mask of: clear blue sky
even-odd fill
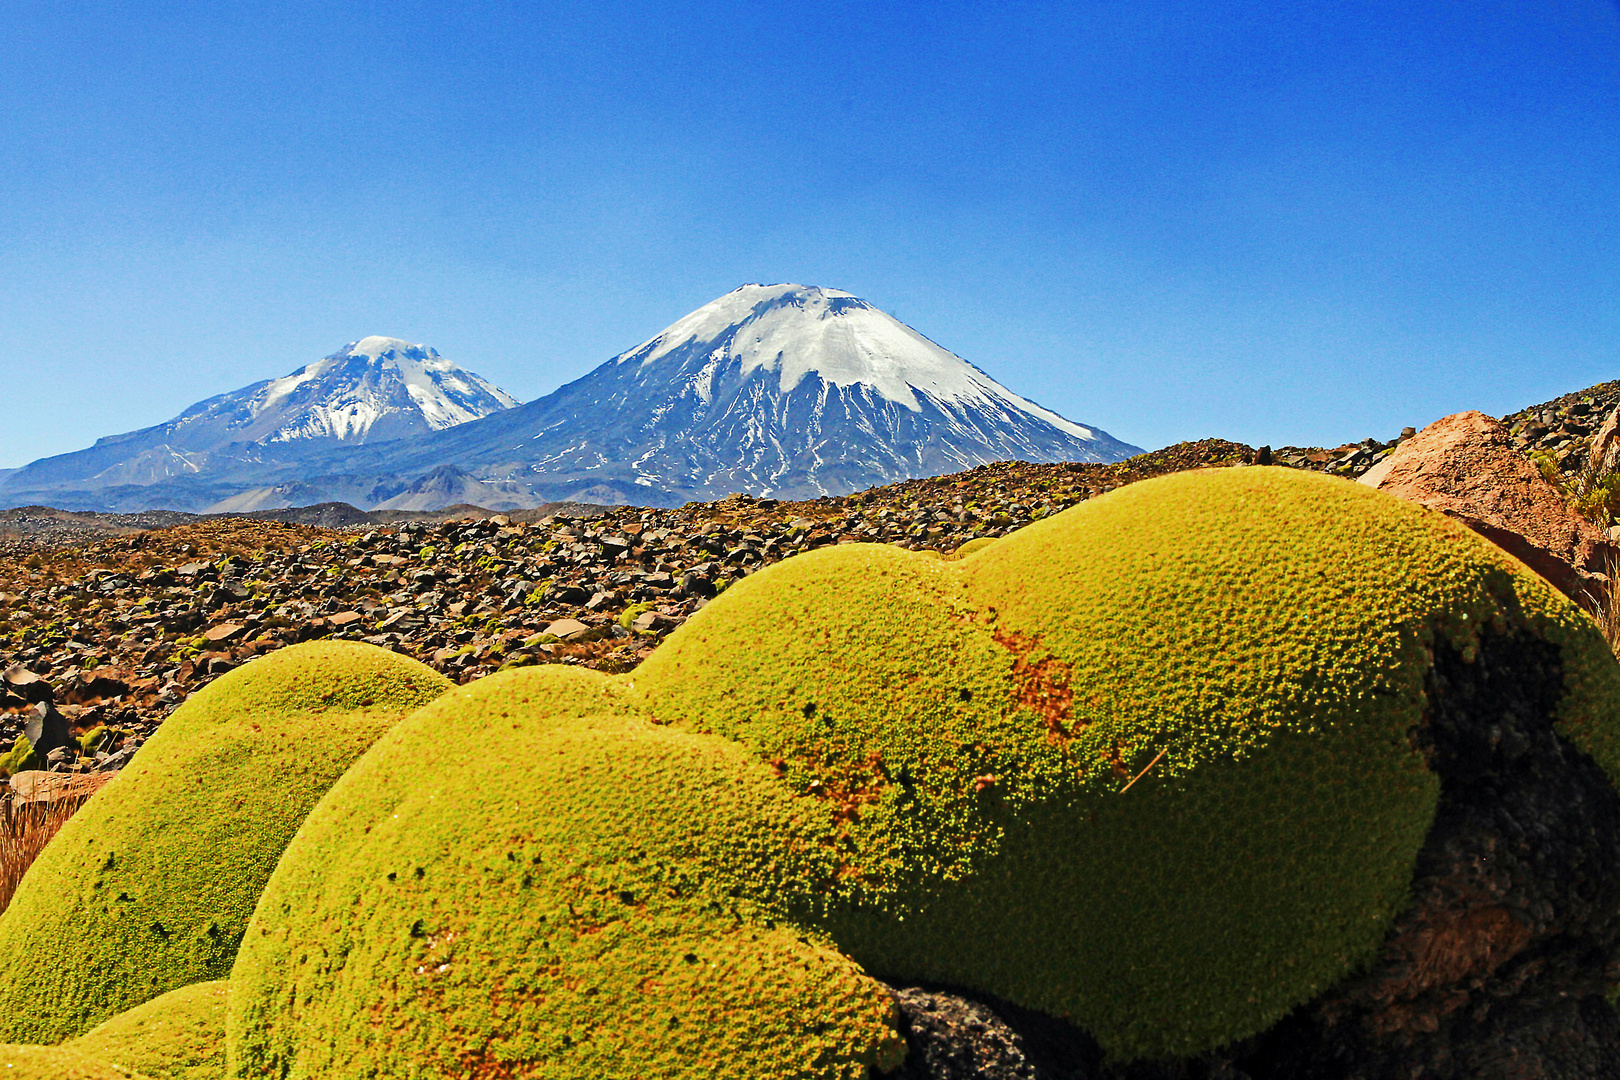
[[[963,3],[308,3],[13,3],[0,9],[0,468],[164,420],[195,400],[286,372],[374,332],[426,342],[526,400],[545,394],[741,282],[797,281],[854,291],[1041,403],[1146,447],[1209,434],[1274,445],[1384,437],[1466,407],[1497,414],[1620,374],[1620,10],[1613,0]]]

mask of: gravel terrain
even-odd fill
[[[787,503],[741,495],[672,509],[561,504],[499,515],[468,505],[432,512],[364,512],[340,503],[247,515],[195,515],[164,511],[114,515],[27,507],[0,512],[0,755],[32,724],[53,771],[86,772],[118,768],[187,695],[229,670],[287,644],[323,637],[363,640],[413,656],[462,683],[516,664],[573,663],[608,671],[628,671],[715,594],[765,565],[829,543],[878,542],[949,553],[971,539],[998,536],[1134,480],[1192,468],[1274,463],[1356,477],[1397,445],[1370,440],[1333,449],[1285,447],[1275,450],[1206,438],[1109,464],[999,462],[943,477],[911,480],[841,497]]]

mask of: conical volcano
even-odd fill
[[[1074,423],[1005,388],[983,371],[858,297],[837,290],[792,284],[749,285],[727,294],[545,398],[425,440],[403,465],[407,472],[449,462],[482,479],[527,485],[539,499],[671,504],[741,492],[786,499],[842,493],[913,477],[939,475],[998,459],[1114,461],[1141,451],[1089,425]]]

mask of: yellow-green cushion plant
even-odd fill
[[[951,555],[950,559],[960,559],[979,552],[995,543],[995,537],[978,537],[959,545]]]
[[[1471,657],[1483,632],[1531,633],[1559,646],[1565,681],[1559,729],[1610,774],[1620,776],[1620,672],[1593,623],[1517,562],[1441,515],[1341,480],[1283,469],[1249,468],[1182,474],[1132,485],[1026,528],[956,563],[927,560],[890,547],[850,545],[807,553],[741,581],[688,622],[631,676],[630,704],[662,723],[736,740],[778,773],[784,789],[823,806],[838,831],[839,862],[819,924],[874,974],[963,985],[1075,1020],[1120,1059],[1196,1054],[1259,1031],[1369,959],[1404,902],[1417,851],[1432,821],[1439,785],[1418,746],[1433,648],[1444,645]]]
[[[222,1080],[226,1071],[224,1037],[229,989],[227,980],[217,980],[184,986],[118,1015],[63,1046],[93,1059],[112,1064],[153,1080]]]
[[[116,1014],[184,985],[227,975],[248,919],[281,853],[310,809],[340,775],[389,727],[448,688],[448,681],[421,663],[372,646],[341,641],[293,646],[242,666],[197,693],[170,717],[124,770],[67,823],[26,874],[0,921],[0,955],[6,958],[6,977],[0,981],[0,1036],[20,1042],[53,1043],[81,1033]]]
[[[28,1045],[0,1045],[0,1075],[10,1080],[148,1080],[137,1074],[65,1047]]]
[[[898,1063],[904,1049],[892,1026],[893,999],[824,939],[785,915],[812,907],[839,863],[820,805],[793,797],[769,768],[732,741],[654,727],[625,713],[615,681],[577,668],[513,669],[450,692],[389,733],[330,790],[289,847],[259,903],[233,973],[228,1039],[231,1076],[304,1078],[493,1076],[555,1080],[740,1077],[857,1078]]]

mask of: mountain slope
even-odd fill
[[[910,477],[936,475],[999,459],[1116,461],[1141,451],[1097,429],[1069,421],[1006,389],[979,369],[857,297],[836,290],[787,284],[742,286],[543,399],[413,444],[391,444],[361,458],[408,473],[450,463],[483,480],[527,485],[536,498],[671,504],[743,491],[786,499],[837,494]]]
[[[970,363],[849,293],[809,285],[743,285],[544,398],[514,408],[510,397],[427,349],[392,339],[370,337],[295,373],[199,403],[168,424],[105,439],[85,451],[35,462],[0,482],[0,501],[122,512],[154,508],[247,511],[333,501],[364,507],[430,509],[462,501],[504,510],[562,501],[672,505],[739,492],[791,499],[843,493],[1001,460],[1113,462],[1141,451],[1089,425],[1074,423],[1016,394]]]
[[[89,493],[100,493],[123,508],[141,501],[141,488],[167,500],[161,506],[200,508],[248,484],[293,470],[320,447],[359,444],[420,435],[452,427],[517,405],[515,398],[427,347],[373,335],[279,379],[267,380],[199,402],[164,424],[99,440],[86,450],[39,460],[0,478],[0,496],[12,501],[21,495],[46,497],[54,493],[84,493],[78,501],[98,501]]]

